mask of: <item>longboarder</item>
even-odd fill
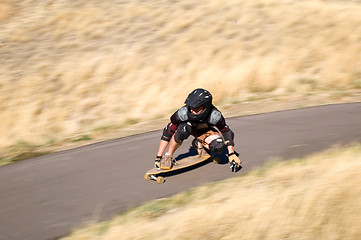
[[[234,150],[234,134],[227,124],[221,113],[212,103],[212,96],[210,92],[201,88],[199,88],[194,90],[190,93],[185,101],[185,106],[179,109],[171,116],[170,121],[165,128],[164,128],[155,162],[155,167],[164,170],[170,170],[176,162],[173,157],[174,152],[179,148],[185,139],[192,135],[196,138],[191,143],[198,153],[199,157],[205,158],[209,158],[211,154],[221,154],[225,148],[228,152],[228,158],[232,172],[236,172],[240,167],[241,162]],[[168,146],[168,151],[164,154],[167,148]]]

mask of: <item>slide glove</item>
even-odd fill
[[[157,156],[155,162],[154,166],[159,169],[168,170],[172,168],[174,166],[172,165],[177,165],[177,164],[175,160],[172,156],[168,155],[164,155],[166,156]]]
[[[232,153],[228,155],[229,163],[230,163],[230,167],[232,172],[236,172],[241,168],[241,164],[242,162],[235,153]]]

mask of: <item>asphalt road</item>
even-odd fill
[[[152,132],[86,146],[0,167],[0,240],[34,240],[55,239],[68,234],[72,230],[83,226],[90,222],[104,220],[149,200],[169,196],[175,193],[210,182],[216,181],[244,174],[261,165],[271,157],[280,157],[286,159],[303,156],[329,147],[336,144],[345,144],[351,142],[361,142],[361,103],[349,103],[351,104],[333,105],[269,113],[226,119],[235,134],[236,149],[244,162],[242,170],[235,174],[230,172],[228,165],[207,164],[201,167],[168,178],[165,184],[160,185],[152,181],[148,182],[143,179],[144,173],[153,166],[153,161],[158,147],[161,131]],[[179,154],[188,152],[191,141],[189,138],[177,152]]]

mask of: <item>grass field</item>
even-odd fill
[[[213,93],[216,105],[222,110],[227,106],[245,102],[289,101],[297,95],[301,101],[310,96],[321,96],[333,102],[344,101],[355,96],[360,100],[361,78],[361,5],[359,1],[331,1],[305,0],[301,1],[251,0],[208,1],[204,0],[171,1],[167,0],[141,1],[87,0],[70,1],[0,0],[0,156],[14,155],[14,150],[24,146],[30,149],[51,144],[85,141],[97,137],[106,129],[113,130],[140,123],[165,118],[183,104],[186,95],[196,87],[205,87]]]
[[[296,159],[289,162],[280,162],[243,176],[197,188],[165,199],[155,200],[136,209],[131,210],[111,221],[95,224],[85,229],[79,230],[63,240],[80,240],[97,239],[107,240],[130,239],[134,240],[147,239],[237,239],[258,240],[301,239],[309,240],[318,239],[337,239],[358,240],[361,235],[361,184],[361,144],[346,148],[334,148],[325,152],[316,154],[305,159]]]
[[[214,96],[215,103],[227,116],[249,113],[333,102],[361,101],[361,1],[335,0],[155,0],[150,1],[134,0],[76,0],[39,1],[35,0],[0,0],[0,165],[86,142],[100,140],[104,135],[121,136],[119,129],[125,129],[127,134],[160,126],[172,112],[182,105],[187,94],[196,87],[208,88]],[[77,232],[66,239],[259,239],[360,239],[361,196],[360,179],[361,146],[346,149],[336,149],[305,159],[284,163],[241,177],[203,187],[165,199],[157,200],[129,212],[110,222],[102,223]]]

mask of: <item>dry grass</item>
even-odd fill
[[[6,19],[12,15],[13,11],[13,5],[10,3],[6,1],[0,1],[0,22]]]
[[[286,163],[279,163],[271,167],[251,174],[195,189],[188,193],[179,194],[169,199],[154,201],[146,206],[123,215],[112,221],[96,225],[78,232],[64,239],[68,240],[99,239],[109,240],[118,239],[250,239],[329,239],[359,239],[361,232],[360,226],[361,222],[361,174],[361,145],[345,149],[333,149],[302,160],[296,160]]]
[[[240,102],[266,92],[272,95],[285,95],[306,94],[311,91],[342,89],[359,89],[361,81],[361,3],[352,1],[328,1],[306,0],[302,1],[252,0],[208,1],[204,0],[174,1],[160,0],[152,1],[64,0],[48,1],[24,0],[0,1],[0,133],[0,150],[21,141],[38,144],[84,132],[102,126],[119,126],[134,121],[145,121],[166,116],[182,104],[187,93],[197,87],[207,88],[213,93],[218,105]]]

